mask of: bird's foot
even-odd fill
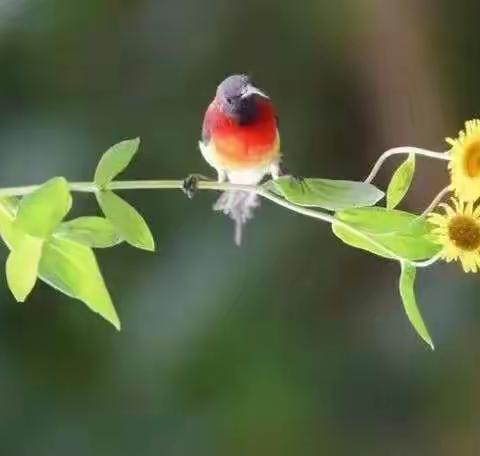
[[[303,183],[305,179],[305,177],[295,174],[291,173],[283,164],[281,165],[280,166],[280,170],[279,177],[286,176],[291,177],[291,178],[296,180],[301,183]]]
[[[307,179],[303,176],[298,175],[294,174],[289,174],[290,178],[291,177],[301,184],[305,183],[305,179]]]
[[[201,180],[206,180],[206,181],[210,180],[209,178],[203,175],[195,173],[196,174],[191,174],[187,177],[184,180],[182,186],[182,191],[186,194],[189,199],[193,198],[198,188],[198,182]]]

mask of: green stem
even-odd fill
[[[446,161],[450,160],[450,156],[448,152],[437,152],[424,149],[416,147],[406,146],[401,147],[396,147],[388,150],[381,155],[376,162],[367,178],[365,180],[366,183],[371,183],[376,176],[380,170],[384,162],[390,157],[394,155],[403,154],[412,154]]]
[[[139,180],[135,181],[115,181],[110,183],[105,186],[105,190],[159,190],[172,189],[182,190],[184,181],[182,180]],[[252,186],[232,184],[227,182],[199,181],[197,185],[197,190],[212,190],[225,191],[229,190],[240,191],[255,191],[256,187]],[[0,188],[0,197],[17,196],[24,196],[38,189],[38,185],[25,186],[4,188]],[[80,192],[94,193],[98,191],[97,186],[92,182],[71,182],[69,185],[71,191]]]
[[[332,224],[331,225],[335,224],[344,228],[359,237],[365,240],[383,252],[394,260],[407,262],[413,266],[421,268],[430,266],[439,259],[439,255],[437,255],[424,261],[412,261],[399,256],[392,251],[368,236],[368,235],[358,230],[345,222],[337,219],[333,216],[329,214],[295,205],[269,192],[262,188],[258,188],[256,192],[259,195],[273,202],[278,205],[286,208],[293,212],[294,212]]]
[[[180,190],[183,188],[184,180],[140,180],[138,181],[114,181],[106,185],[105,189],[114,191],[123,190],[161,190],[172,189]],[[220,182],[200,180],[196,185],[197,190],[210,190],[225,191],[229,190],[240,191],[255,191],[257,187],[254,186],[234,184],[226,182]],[[93,182],[78,182],[76,183],[70,183],[70,188],[72,191],[83,192],[96,192],[97,188]],[[25,187],[26,189],[30,187]]]
[[[223,182],[206,181],[200,180],[195,187],[199,190],[230,191],[239,191],[252,192],[278,205],[296,213],[332,224],[336,224],[346,229],[357,236],[367,241],[393,259],[399,261],[406,261],[413,266],[420,267],[425,267],[434,263],[439,258],[436,256],[422,262],[417,262],[404,259],[371,238],[366,234],[358,230],[346,223],[337,219],[330,214],[296,205],[272,193],[261,186],[242,185]],[[184,184],[184,180],[139,180],[135,181],[115,181],[110,183],[105,186],[105,190],[161,190],[170,189],[181,190]],[[30,186],[14,187],[0,189],[0,197],[15,196],[24,196],[36,190],[39,186],[34,185]],[[70,191],[94,193],[98,191],[97,186],[92,182],[74,182],[69,183]]]
[[[444,188],[437,194],[429,205],[422,213],[419,217],[421,218],[426,216],[435,209],[442,200],[448,193],[452,192],[452,187],[453,186],[449,185]]]

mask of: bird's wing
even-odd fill
[[[214,111],[213,113],[214,108],[211,104],[208,108],[205,114],[202,127],[202,142],[206,145],[210,142],[211,136],[211,130],[213,122],[213,117]]]

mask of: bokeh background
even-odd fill
[[[210,209],[216,195],[203,191],[191,202],[180,191],[145,192],[123,194],[146,216],[156,237],[159,252],[153,255],[124,246],[99,253],[99,260],[124,325],[121,334],[78,303],[39,283],[28,304],[17,305],[3,283],[0,294],[0,454],[5,455],[345,455],[480,455],[480,288],[476,275],[463,275],[457,265],[437,265],[418,274],[418,299],[438,350],[432,352],[420,341],[406,319],[397,290],[398,265],[343,246],[326,225],[297,216],[265,202],[247,231],[245,246],[235,248],[231,223]],[[113,143],[141,135],[143,148],[125,178],[182,178],[192,172],[211,173],[197,150],[202,115],[218,83],[228,74],[248,71],[272,97],[278,107],[286,166],[300,176],[363,179],[377,156],[388,147],[410,144],[443,151],[445,135],[454,136],[465,120],[480,114],[480,41],[478,37],[479,3],[471,0],[303,0],[299,1],[259,0],[0,0],[0,186],[39,183],[57,174],[72,180],[89,179],[102,152]],[[414,186],[403,207],[420,211],[448,181],[444,163],[420,160]],[[76,195],[74,214],[98,213],[91,195]],[[397,161],[391,160],[376,182],[384,187]]]

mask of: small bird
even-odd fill
[[[235,184],[256,185],[269,173],[275,180],[280,174],[280,141],[276,111],[269,97],[254,85],[247,75],[233,75],[228,77],[218,86],[214,100],[210,104],[205,114],[202,131],[202,139],[199,143],[200,150],[205,160],[216,170],[219,182],[228,181]],[[253,210],[259,206],[259,198],[254,192],[228,191],[223,193],[214,206],[214,210],[221,211],[235,222],[235,233],[234,240],[237,245],[241,245],[243,225],[253,216]]]

